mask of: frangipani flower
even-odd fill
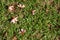
[[[25,5],[21,4],[16,5],[20,8],[25,8]]]
[[[15,10],[15,7],[12,5],[8,7],[8,10],[11,12]]]
[[[23,34],[22,35],[27,31],[25,29],[21,29],[19,32],[19,34]]]
[[[15,23],[19,20],[16,19],[19,17],[15,17],[11,19],[11,23]]]

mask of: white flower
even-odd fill
[[[26,30],[22,29],[21,30],[22,32],[26,32]]]
[[[19,32],[19,34],[23,34],[22,35],[27,31],[25,29],[21,29]]]
[[[14,10],[14,6],[13,5],[8,7],[9,11],[13,11]]]
[[[16,17],[12,19],[11,22],[11,23],[15,23],[19,20],[16,19],[19,17]]]
[[[20,7],[18,8],[25,8],[25,5],[20,4],[16,6]]]

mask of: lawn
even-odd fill
[[[0,40],[60,40],[60,0],[0,0]],[[10,18],[15,17],[17,16],[18,18],[15,20],[19,20],[15,22],[17,23],[10,22],[13,20]],[[9,8],[10,5],[14,5],[15,7],[13,11],[10,11]],[[25,5],[25,7],[24,8],[20,8],[16,5],[21,4]]]

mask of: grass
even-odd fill
[[[12,40],[13,36],[15,35],[16,36],[18,40],[60,40],[60,13],[57,12],[60,12],[59,10],[57,10],[58,6],[59,6],[60,6],[60,0],[54,0],[54,2],[50,4],[49,5],[49,0],[22,0],[24,1],[20,0],[0,0],[0,40]],[[10,5],[11,3],[15,3],[13,2],[17,2],[25,5],[26,7],[25,8],[20,10],[16,10],[16,12],[9,12],[6,6]],[[18,18],[18,23],[12,24],[14,23],[10,23],[9,19],[13,16],[17,16],[15,15],[19,15]],[[23,35],[22,35],[17,32],[21,29],[23,29],[21,28],[26,29],[26,33]],[[35,15],[32,15],[31,10],[36,10]],[[46,3],[46,4],[43,3],[47,2]],[[57,6],[55,5],[59,5]],[[6,34],[7,32],[7,36]],[[47,10],[49,11],[46,11]]]

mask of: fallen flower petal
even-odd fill
[[[25,8],[25,5],[22,5],[21,8]]]
[[[36,11],[37,10],[32,10],[32,15],[34,15]]]
[[[20,5],[16,5],[19,7],[21,7],[21,4],[18,4]]]

